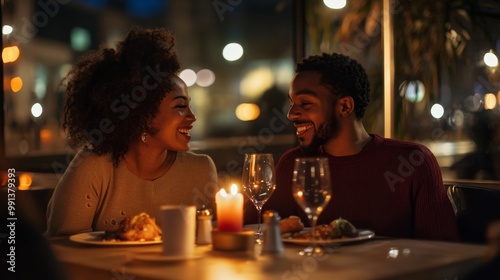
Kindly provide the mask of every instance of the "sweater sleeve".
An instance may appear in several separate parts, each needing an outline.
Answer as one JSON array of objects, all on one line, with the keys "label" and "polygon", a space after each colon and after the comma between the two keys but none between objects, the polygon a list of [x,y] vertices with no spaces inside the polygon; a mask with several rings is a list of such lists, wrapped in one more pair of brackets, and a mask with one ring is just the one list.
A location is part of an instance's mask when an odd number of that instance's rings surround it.
[{"label": "sweater sleeve", "polygon": [[205,207],[210,208],[215,211],[215,194],[218,189],[218,179],[217,172],[215,164],[210,156],[206,155],[202,155],[200,156],[203,160],[200,165],[196,167],[190,175],[190,176],[197,175],[198,183],[199,187],[195,194],[194,204],[198,206],[205,205]]},{"label": "sweater sleeve", "polygon": [[[427,148],[422,146],[422,149],[412,155],[413,163],[418,167],[415,179],[413,197],[414,195],[414,226],[415,238],[451,241],[459,241],[458,229],[454,212],[450,201],[446,193],[446,190],[443,184],[441,171],[435,156]],[[418,164],[420,155],[422,164]]]},{"label": "sweater sleeve", "polygon": [[93,220],[98,207],[101,186],[104,179],[101,175],[105,172],[104,167],[100,165],[99,157],[91,154],[87,151],[82,151],[75,156],[58,183],[50,200],[47,209],[47,230],[46,234],[49,236],[60,236],[92,231]]}]

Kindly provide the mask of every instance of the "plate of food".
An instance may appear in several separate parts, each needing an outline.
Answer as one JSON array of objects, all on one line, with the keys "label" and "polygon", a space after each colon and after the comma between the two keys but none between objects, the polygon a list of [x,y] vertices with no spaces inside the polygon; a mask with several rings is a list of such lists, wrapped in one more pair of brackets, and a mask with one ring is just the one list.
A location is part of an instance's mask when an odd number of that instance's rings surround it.
[{"label": "plate of food", "polygon": [[155,219],[145,213],[141,213],[132,217],[128,217],[121,221],[116,229],[105,231],[99,231],[89,232],[72,235],[68,238],[74,242],[86,244],[111,246],[116,245],[120,246],[133,245],[145,245],[158,244],[162,242],[161,237],[161,230],[156,223]]},{"label": "plate of food", "polygon": [[201,258],[201,255],[181,256],[177,256],[165,255],[160,251],[158,252],[145,252],[135,253],[131,255],[132,259],[141,261],[156,262],[171,262],[184,261],[197,259]]},{"label": "plate of food", "polygon": [[74,242],[93,245],[119,245],[117,246],[124,245],[143,245],[158,244],[162,243],[161,236],[159,239],[149,240],[130,240],[110,239],[106,239],[105,236],[106,235],[105,231],[94,231],[96,232],[91,232],[76,234],[69,237],[70,240]]},{"label": "plate of food", "polygon": [[[318,237],[316,243],[322,245],[328,245],[350,243],[364,241],[372,238],[376,235],[373,231],[364,229],[358,229],[345,219],[341,218],[334,220],[329,224],[323,224],[314,227],[314,231]],[[312,231],[310,227],[305,229],[299,217],[291,216],[289,218],[283,219],[280,223],[280,227],[283,242],[292,244],[303,245],[309,245],[311,242],[311,235]]]},{"label": "plate of food", "polygon": [[[372,238],[376,235],[373,231],[367,230],[359,230],[358,236],[352,237],[342,237],[336,238],[318,239],[316,242],[321,245],[328,245],[357,242],[367,240]],[[303,231],[296,235],[283,235],[282,238],[283,242],[288,243],[300,245],[308,245],[312,242],[309,237],[304,237],[309,231]]]}]

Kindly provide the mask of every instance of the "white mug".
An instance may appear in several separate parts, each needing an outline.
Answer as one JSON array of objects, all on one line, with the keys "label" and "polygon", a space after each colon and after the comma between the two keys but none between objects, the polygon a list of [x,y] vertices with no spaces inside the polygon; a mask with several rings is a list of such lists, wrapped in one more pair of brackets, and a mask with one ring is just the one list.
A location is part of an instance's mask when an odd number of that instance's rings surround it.
[{"label": "white mug", "polygon": [[190,257],[194,254],[195,242],[196,214],[196,206],[178,205],[164,205],[160,207],[159,216],[162,233],[162,244],[163,254],[166,255],[180,257]]}]

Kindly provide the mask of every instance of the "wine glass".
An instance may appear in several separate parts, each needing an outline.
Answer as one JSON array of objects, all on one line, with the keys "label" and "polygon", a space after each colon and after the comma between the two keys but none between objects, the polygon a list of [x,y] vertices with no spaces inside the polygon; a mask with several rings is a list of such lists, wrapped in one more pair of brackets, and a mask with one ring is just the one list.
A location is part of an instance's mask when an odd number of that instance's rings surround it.
[{"label": "wine glass", "polygon": [[310,245],[299,253],[302,255],[313,256],[320,256],[324,254],[324,250],[317,245],[317,240],[315,228],[318,217],[330,200],[331,196],[331,180],[329,167],[327,158],[319,157],[313,158],[299,158],[295,159],[292,182],[292,192],[295,199],[308,216],[311,228],[311,236]]},{"label": "wine glass", "polygon": [[244,191],[247,196],[254,204],[258,212],[258,224],[256,234],[255,234],[257,241],[261,240],[263,234],[261,228],[261,217],[262,207],[270,197],[274,191],[276,186],[276,177],[273,156],[272,154],[262,153],[255,153],[251,154],[245,154],[242,175],[242,183]]}]

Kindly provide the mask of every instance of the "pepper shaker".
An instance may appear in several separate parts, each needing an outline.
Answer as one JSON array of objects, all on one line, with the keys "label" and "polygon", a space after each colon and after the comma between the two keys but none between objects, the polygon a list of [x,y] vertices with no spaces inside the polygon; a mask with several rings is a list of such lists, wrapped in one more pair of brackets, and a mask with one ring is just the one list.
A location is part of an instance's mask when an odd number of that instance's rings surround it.
[{"label": "pepper shaker", "polygon": [[262,250],[263,254],[282,254],[284,250],[283,243],[281,237],[281,233],[279,225],[281,219],[278,213],[273,211],[266,211],[264,214],[264,219],[265,227],[263,243],[263,248]]},{"label": "pepper shaker", "polygon": [[204,245],[211,244],[212,242],[212,237],[211,233],[213,228],[212,225],[212,213],[210,209],[205,207],[203,204],[202,208],[197,211],[197,233],[196,244],[200,245]]}]

